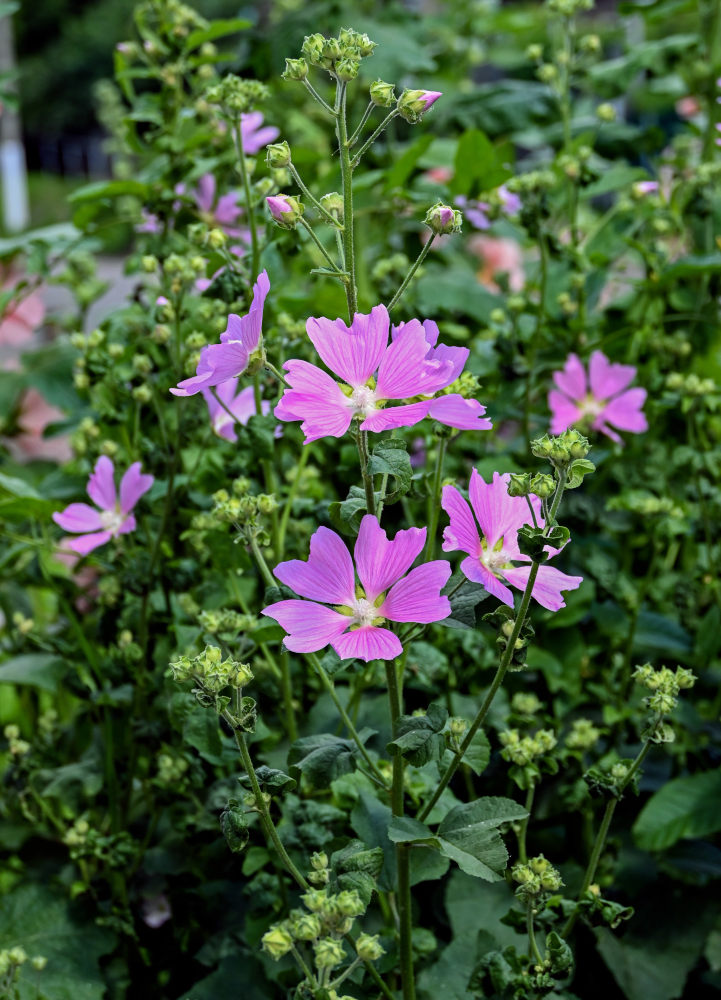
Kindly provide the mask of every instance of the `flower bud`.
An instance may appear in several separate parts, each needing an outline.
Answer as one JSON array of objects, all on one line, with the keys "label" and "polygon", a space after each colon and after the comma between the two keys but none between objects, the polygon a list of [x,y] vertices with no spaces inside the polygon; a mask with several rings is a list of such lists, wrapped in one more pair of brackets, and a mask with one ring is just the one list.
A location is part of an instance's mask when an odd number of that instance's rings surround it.
[{"label": "flower bud", "polygon": [[310,890],[302,895],[301,898],[306,907],[312,912],[319,912],[325,907],[327,900],[327,893],[323,890]]},{"label": "flower bud", "polygon": [[357,77],[360,67],[360,59],[352,56],[344,56],[338,60],[335,66],[335,72],[338,79],[344,82],[349,82]]},{"label": "flower bud", "polygon": [[322,34],[318,33],[313,34],[305,37],[301,50],[302,54],[309,63],[313,65],[319,65],[323,54],[323,48],[325,40]]},{"label": "flower bud", "polygon": [[20,946],[16,946],[8,950],[8,955],[12,963],[16,965],[22,965],[29,959],[24,948]]},{"label": "flower bud", "polygon": [[320,919],[317,914],[311,913],[299,913],[297,917],[292,920],[292,929],[294,937],[298,940],[305,941],[312,941],[320,936],[322,929],[322,924]]},{"label": "flower bud", "polygon": [[532,477],[530,488],[530,492],[541,499],[547,499],[554,495],[556,487],[555,481],[552,476],[545,474],[537,474]]},{"label": "flower bud", "polygon": [[335,903],[337,911],[344,916],[357,916],[362,915],[365,911],[365,907],[358,893],[354,890],[346,890],[339,893],[335,898]]},{"label": "flower bud", "polygon": [[31,963],[34,969],[38,971],[42,971],[47,965],[48,960],[46,956],[40,955],[36,955],[31,959]]},{"label": "flower bud", "polygon": [[609,103],[601,103],[596,109],[596,114],[600,121],[608,123],[615,121],[616,117],[616,111],[613,105]]},{"label": "flower bud", "polygon": [[507,487],[508,497],[527,497],[531,491],[531,477],[529,473],[519,474],[512,473]]},{"label": "flower bud", "polygon": [[304,58],[293,59],[285,58],[286,67],[282,75],[284,79],[292,81],[302,81],[306,79],[308,74],[308,64]]},{"label": "flower bud", "polygon": [[317,871],[322,870],[328,867],[328,857],[326,853],[322,852],[314,852],[310,859],[312,868]]},{"label": "flower bud", "polygon": [[403,119],[412,124],[417,123],[426,111],[442,96],[442,92],[405,89],[397,101],[397,110]]},{"label": "flower bud", "polygon": [[378,79],[369,87],[370,100],[376,107],[390,108],[396,99],[394,85]]},{"label": "flower bud", "polygon": [[456,717],[452,717],[449,722],[449,728],[451,733],[455,736],[460,736],[464,735],[468,728],[468,723],[464,718]]},{"label": "flower bud", "polygon": [[424,222],[432,231],[435,235],[458,233],[461,231],[462,223],[462,216],[460,212],[445,204],[438,202],[428,210]]},{"label": "flower bud", "polygon": [[329,68],[328,64],[332,64],[341,58],[342,54],[341,46],[339,40],[333,36],[323,40],[321,63],[325,68]]},{"label": "flower bud", "polygon": [[270,211],[272,218],[281,228],[290,230],[295,228],[299,220],[304,213],[304,207],[300,201],[294,197],[282,194],[267,197],[266,202]]},{"label": "flower bud", "polygon": [[289,952],[293,945],[293,940],[289,932],[283,924],[279,924],[274,926],[267,932],[263,936],[261,940],[263,950],[268,953],[273,960],[277,961]]},{"label": "flower bud", "polygon": [[291,162],[291,153],[289,145],[287,141],[269,144],[266,149],[266,162],[269,168],[277,169],[287,167]]},{"label": "flower bud", "polygon": [[341,222],[344,217],[344,203],[343,196],[337,192],[331,192],[324,195],[320,198],[320,203],[324,209]]},{"label": "flower bud", "polygon": [[370,935],[366,933],[361,933],[356,942],[356,950],[359,957],[364,961],[374,961],[381,957],[386,952],[380,943],[378,935]]},{"label": "flower bud", "polygon": [[543,56],[543,48],[541,44],[534,43],[527,46],[525,53],[527,58],[531,61],[540,62]]},{"label": "flower bud", "polygon": [[141,262],[144,272],[151,273],[155,271],[158,265],[158,261],[156,257],[152,255],[144,255],[141,260]]},{"label": "flower bud", "polygon": [[330,938],[325,938],[314,943],[315,963],[318,969],[332,968],[340,964],[345,959],[345,951],[341,941]]}]

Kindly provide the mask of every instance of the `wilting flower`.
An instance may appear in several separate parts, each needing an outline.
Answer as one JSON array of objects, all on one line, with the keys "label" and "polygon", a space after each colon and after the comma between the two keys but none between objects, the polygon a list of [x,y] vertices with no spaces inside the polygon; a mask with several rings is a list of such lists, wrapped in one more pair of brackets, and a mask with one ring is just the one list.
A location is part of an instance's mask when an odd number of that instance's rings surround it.
[{"label": "wilting flower", "polygon": [[138,501],[152,487],[154,476],[141,473],[141,462],[133,463],[124,474],[120,483],[119,498],[116,491],[113,462],[108,456],[100,456],[88,481],[87,491],[96,508],[84,503],[71,503],[64,511],[52,514],[53,519],[63,530],[77,534],[77,537],[67,539],[64,545],[83,556],[118,535],[128,533],[136,529],[136,521],[132,512]]},{"label": "wilting flower", "polygon": [[47,402],[41,394],[32,387],[24,392],[20,402],[20,409],[16,421],[19,432],[12,437],[3,440],[16,461],[23,462],[34,460],[44,460],[60,462],[68,461],[73,454],[68,435],[58,435],[48,438],[43,437],[48,426],[63,419],[65,415],[61,410]]},{"label": "wilting flower", "polygon": [[[235,420],[243,425],[247,425],[249,418],[257,413],[254,390],[254,386],[247,386],[238,393],[238,379],[233,379],[216,386],[217,399],[209,389],[201,389],[202,394],[207,403],[211,422],[215,433],[232,442],[236,442]],[[261,400],[261,413],[267,415],[270,411],[270,402],[266,400]]]},{"label": "wilting flower", "polygon": [[[477,471],[473,468],[469,488],[470,505],[454,486],[444,486],[442,493],[442,506],[451,519],[444,531],[443,551],[461,550],[469,555],[461,564],[461,570],[467,578],[482,585],[486,590],[513,608],[513,595],[507,584],[521,591],[525,590],[532,563],[520,552],[517,541],[518,530],[531,519],[526,497],[509,497],[506,489],[511,475],[494,473],[492,483],[486,483]],[[544,607],[555,612],[566,605],[560,592],[577,588],[582,582],[582,577],[570,576],[544,563],[540,566],[531,595]],[[539,528],[544,525],[540,500],[532,495],[531,499]],[[552,558],[558,551],[546,545],[546,550]]]},{"label": "wilting flower", "polygon": [[495,278],[500,274],[507,274],[509,290],[516,292],[523,288],[525,281],[525,275],[523,267],[523,257],[521,247],[515,240],[476,235],[469,242],[469,248],[479,257],[482,266],[478,274],[478,281],[490,290],[496,292],[500,290]]},{"label": "wilting flower", "polygon": [[270,287],[267,271],[262,271],[253,287],[253,299],[248,313],[243,317],[233,314],[229,315],[227,328],[220,338],[220,343],[207,346],[202,349],[195,375],[180,382],[177,387],[169,389],[171,393],[178,396],[194,395],[203,389],[216,386],[243,373],[247,368],[252,356],[259,348],[262,330],[263,306]]},{"label": "wilting flower", "polygon": [[[396,427],[411,426],[428,417],[458,429],[490,430],[491,421],[482,417],[486,409],[475,400],[467,399],[456,393],[435,396],[458,378],[469,355],[469,349],[437,345],[438,327],[434,322],[413,320],[392,329],[389,343],[390,320],[386,308],[381,305],[373,308],[370,314],[356,314],[350,329],[341,319],[311,318],[307,321],[307,332],[322,361],[343,382],[339,384],[319,367],[303,360],[291,359],[285,363],[289,385],[275,410],[275,416],[284,421],[301,420],[306,444],[325,436],[341,437],[356,417],[360,422],[360,429],[378,432]],[[416,398],[416,402],[386,407],[386,403]]]},{"label": "wilting flower", "polygon": [[549,391],[548,402],[552,413],[551,430],[553,434],[559,434],[574,424],[585,425],[602,433],[618,443],[621,439],[612,428],[639,433],[647,430],[648,425],[642,409],[647,394],[644,388],[625,389],[636,375],[636,367],[613,363],[600,351],[595,351],[591,356],[588,368],[588,378],[583,364],[575,354],[571,354],[567,359],[563,369],[552,374],[557,388]]},{"label": "wilting flower", "polygon": [[341,658],[358,658],[368,662],[374,659],[392,659],[402,652],[401,642],[391,630],[383,626],[389,621],[426,624],[444,619],[451,613],[449,599],[439,593],[450,575],[450,565],[444,560],[429,561],[408,572],[425,545],[426,529],[412,528],[399,531],[391,542],[373,515],[366,515],[362,520],[354,552],[360,586],[356,585],[353,560],[341,536],[322,526],[311,536],[309,561],[293,560],[279,564],[274,571],[276,578],[309,600],[284,600],[265,608],[262,613],[273,618],[289,633],[284,642],[288,649],[295,652],[318,651],[330,643]]},{"label": "wilting flower", "polygon": [[243,146],[243,150],[246,155],[254,155],[270,143],[275,141],[279,134],[279,129],[274,126],[263,125],[264,117],[260,111],[252,111],[241,115],[241,134]]}]

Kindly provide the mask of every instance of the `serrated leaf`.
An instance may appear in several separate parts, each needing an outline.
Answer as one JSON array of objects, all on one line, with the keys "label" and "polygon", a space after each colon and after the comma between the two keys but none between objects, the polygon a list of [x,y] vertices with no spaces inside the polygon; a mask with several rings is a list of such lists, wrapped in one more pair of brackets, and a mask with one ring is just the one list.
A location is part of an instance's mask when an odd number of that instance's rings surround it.
[{"label": "serrated leaf", "polygon": [[487,736],[483,730],[479,729],[474,736],[463,758],[463,762],[467,764],[473,771],[476,775],[480,775],[486,768],[490,759],[491,749]]},{"label": "serrated leaf", "polygon": [[447,627],[457,629],[474,629],[478,626],[476,609],[478,605],[489,598],[490,594],[481,586],[466,579],[458,587],[458,579],[452,578],[442,591],[449,597],[451,608],[451,614],[438,624]]},{"label": "serrated leaf", "polygon": [[522,820],[527,814],[526,810],[513,800],[500,797],[487,797],[454,808],[445,816],[438,829],[438,835],[441,853],[453,860],[468,874],[490,881],[498,881],[508,861],[508,853],[498,832],[498,827],[505,823]]}]

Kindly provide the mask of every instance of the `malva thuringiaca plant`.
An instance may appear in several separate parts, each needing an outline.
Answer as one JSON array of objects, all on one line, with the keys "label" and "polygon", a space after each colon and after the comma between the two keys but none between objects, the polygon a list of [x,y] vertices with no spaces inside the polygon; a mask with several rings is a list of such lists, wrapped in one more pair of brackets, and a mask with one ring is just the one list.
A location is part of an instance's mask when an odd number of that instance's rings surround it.
[{"label": "malva thuringiaca plant", "polygon": [[[0,587],[4,624],[0,689],[14,692],[3,721],[1,833],[10,849],[0,873],[0,998],[114,998],[294,1000],[592,1000],[601,996],[669,1000],[719,986],[721,907],[705,888],[721,871],[711,835],[721,830],[718,753],[720,596],[717,383],[687,366],[718,347],[718,87],[721,41],[714,40],[688,80],[702,104],[687,136],[664,149],[658,180],[639,165],[616,98],[645,70],[679,74],[680,43],[665,42],[626,63],[606,62],[588,0],[547,0],[534,33],[519,32],[521,79],[469,94],[480,36],[507,31],[507,14],[448,3],[449,28],[435,19],[433,57],[408,11],[394,49],[386,19],[307,36],[275,81],[276,42],[299,34],[284,5],[271,5],[271,44],[249,39],[244,76],[219,71],[218,39],[248,30],[245,20],[209,22],[177,0],[145,0],[135,11],[138,38],[115,47],[116,85],[99,88],[103,118],[112,138],[116,177],[74,193],[74,227],[22,244],[37,275],[15,293],[22,300],[56,279],[74,290],[77,311],[57,340],[8,357],[23,392],[45,390],[75,457],[38,471],[20,461],[0,473],[0,504],[16,578]],[[107,229],[121,225],[132,246],[126,267],[137,281],[131,298],[86,335],[85,315],[102,291],[91,256]],[[13,349],[18,301],[8,293],[0,342]],[[698,45],[721,28],[704,10]],[[23,428],[16,414],[5,422],[9,441]],[[698,679],[700,694],[673,713]]]}]

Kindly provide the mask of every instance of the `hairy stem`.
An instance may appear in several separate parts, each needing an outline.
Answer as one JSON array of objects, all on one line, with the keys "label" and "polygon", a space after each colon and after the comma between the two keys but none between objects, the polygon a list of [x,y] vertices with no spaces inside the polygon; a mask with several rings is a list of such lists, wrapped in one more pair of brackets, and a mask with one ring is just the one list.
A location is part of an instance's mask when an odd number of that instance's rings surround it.
[{"label": "hairy stem", "polygon": [[344,206],[344,223],[343,234],[344,264],[347,274],[345,285],[349,318],[351,324],[357,311],[356,268],[355,262],[353,197],[352,174],[353,170],[349,145],[347,129],[346,83],[338,82],[336,101],[337,114],[336,121],[336,134],[338,139]]},{"label": "hairy stem", "polygon": [[443,471],[443,467],[447,444],[447,438],[443,437],[439,439],[438,444],[432,490],[429,498],[428,515],[428,531],[424,557],[424,562],[428,562],[434,558],[435,539],[439,516],[441,497],[441,486]]}]

